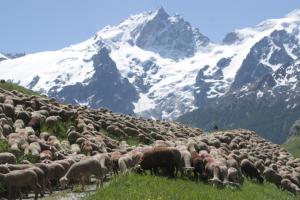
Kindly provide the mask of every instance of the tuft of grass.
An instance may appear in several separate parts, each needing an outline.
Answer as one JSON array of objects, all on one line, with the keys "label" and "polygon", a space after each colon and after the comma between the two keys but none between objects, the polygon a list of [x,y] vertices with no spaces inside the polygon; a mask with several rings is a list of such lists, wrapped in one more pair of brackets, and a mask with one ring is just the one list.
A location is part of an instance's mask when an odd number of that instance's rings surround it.
[{"label": "tuft of grass", "polygon": [[67,138],[67,133],[68,129],[74,124],[70,121],[65,121],[67,122],[60,122],[55,126],[53,127],[49,127],[45,124],[44,123],[41,127],[41,132],[47,132],[51,135],[57,136],[56,137],[60,140],[62,140]]},{"label": "tuft of grass", "polygon": [[275,185],[272,185],[268,183],[261,185],[246,180],[243,186],[239,189],[224,188],[222,189],[213,187],[213,186],[205,184],[201,182],[197,183],[189,180],[181,179],[171,179],[163,177],[158,177],[147,175],[142,176],[136,174],[132,174],[125,176],[116,176],[108,186],[98,190],[95,194],[90,195],[87,200],[146,200],[203,200],[201,199],[210,200],[243,200],[247,199],[264,200],[295,200],[299,198],[289,193],[278,190]]},{"label": "tuft of grass", "polygon": [[4,152],[8,152],[9,148],[9,145],[7,141],[3,139],[0,139],[0,153]]},{"label": "tuft of grass", "polygon": [[10,91],[16,90],[16,91],[29,95],[41,96],[42,95],[29,89],[27,89],[14,83],[8,82],[2,82],[1,80],[0,84],[0,88]]},{"label": "tuft of grass", "polygon": [[294,156],[296,157],[300,157],[300,137],[299,135],[295,135],[288,139],[288,141],[282,145],[285,148]]},{"label": "tuft of grass", "polygon": [[26,160],[30,161],[32,163],[37,163],[39,161],[38,157],[34,156],[31,154],[24,154],[23,152],[21,153],[14,153],[14,154],[16,157],[18,165],[19,163],[20,165],[21,161]]}]

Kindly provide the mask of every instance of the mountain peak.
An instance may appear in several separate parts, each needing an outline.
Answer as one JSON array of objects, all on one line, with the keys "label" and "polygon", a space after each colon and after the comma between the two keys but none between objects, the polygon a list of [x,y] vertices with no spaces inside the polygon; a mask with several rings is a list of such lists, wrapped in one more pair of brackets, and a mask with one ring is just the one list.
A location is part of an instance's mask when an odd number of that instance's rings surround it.
[{"label": "mountain peak", "polygon": [[168,18],[169,16],[169,15],[165,10],[163,7],[160,7],[159,9],[155,11],[156,15],[156,17],[164,18]]},{"label": "mountain peak", "polygon": [[288,18],[293,18],[300,19],[300,9],[295,9],[297,10],[294,10],[285,16]]}]

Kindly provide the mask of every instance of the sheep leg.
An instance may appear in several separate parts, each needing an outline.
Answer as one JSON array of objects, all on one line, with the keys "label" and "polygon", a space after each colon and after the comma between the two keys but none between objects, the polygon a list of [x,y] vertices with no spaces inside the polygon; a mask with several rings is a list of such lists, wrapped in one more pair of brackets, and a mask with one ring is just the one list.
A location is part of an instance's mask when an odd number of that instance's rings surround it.
[{"label": "sheep leg", "polygon": [[199,178],[198,176],[198,173],[195,169],[194,171],[194,178],[197,183]]},{"label": "sheep leg", "polygon": [[7,189],[8,187],[8,200],[12,200],[13,199],[12,196],[12,188],[8,183]]},{"label": "sheep leg", "polygon": [[19,195],[19,200],[22,200],[22,197],[21,188],[17,188],[17,192]]},{"label": "sheep leg", "polygon": [[52,194],[52,190],[51,181],[49,179],[47,182],[47,186],[49,190],[50,194]]},{"label": "sheep leg", "polygon": [[84,185],[85,179],[82,175],[81,179],[82,191],[84,191]]},{"label": "sheep leg", "polygon": [[41,187],[37,182],[35,183],[30,186],[33,191],[34,191],[35,195],[34,199],[36,199],[34,200],[38,199],[38,195],[41,191]]}]

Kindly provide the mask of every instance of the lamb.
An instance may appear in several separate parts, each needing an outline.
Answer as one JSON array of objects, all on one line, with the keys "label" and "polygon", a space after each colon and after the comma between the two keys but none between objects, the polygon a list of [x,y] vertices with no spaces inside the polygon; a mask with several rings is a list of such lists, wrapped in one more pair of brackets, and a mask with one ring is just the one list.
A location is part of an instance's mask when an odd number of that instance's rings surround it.
[{"label": "lamb", "polygon": [[97,184],[97,188],[99,185],[99,181],[100,183],[102,188],[103,184],[103,179],[106,173],[107,169],[102,167],[99,161],[95,159],[91,158],[92,159],[86,159],[72,165],[66,174],[61,178],[60,179],[60,183],[63,188],[65,188],[71,180],[76,180],[80,179],[81,181],[82,186],[82,190],[84,190],[84,181],[92,175],[95,175],[98,180]]},{"label": "lamb", "polygon": [[259,183],[263,183],[264,180],[262,176],[259,174],[258,170],[252,162],[247,159],[243,159],[245,160],[242,160],[241,165],[241,170],[243,174],[247,177],[251,178],[251,179],[255,178]]},{"label": "lamb", "polygon": [[0,164],[7,164],[5,163],[10,164],[16,164],[16,157],[11,153],[6,152],[4,153],[0,153]]},{"label": "lamb", "polygon": [[20,196],[20,199],[22,199],[22,195],[20,193],[20,188],[23,187],[28,187],[28,186],[34,191],[36,200],[38,198],[38,194],[41,188],[41,187],[38,183],[38,177],[36,173],[32,170],[30,169],[28,169],[24,170],[20,170],[12,171],[6,174],[0,174],[0,179],[2,179],[7,187],[8,193],[8,200],[14,199],[13,198],[12,189],[16,187]]}]

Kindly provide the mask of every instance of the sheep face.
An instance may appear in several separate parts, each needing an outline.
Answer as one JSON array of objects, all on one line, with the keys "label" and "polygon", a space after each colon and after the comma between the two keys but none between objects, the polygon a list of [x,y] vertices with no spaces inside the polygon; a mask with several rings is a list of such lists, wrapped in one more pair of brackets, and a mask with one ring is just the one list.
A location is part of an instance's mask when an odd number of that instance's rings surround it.
[{"label": "sheep face", "polygon": [[60,182],[60,184],[62,188],[66,188],[68,184],[68,182],[69,182],[67,177],[63,177],[59,180]]}]

